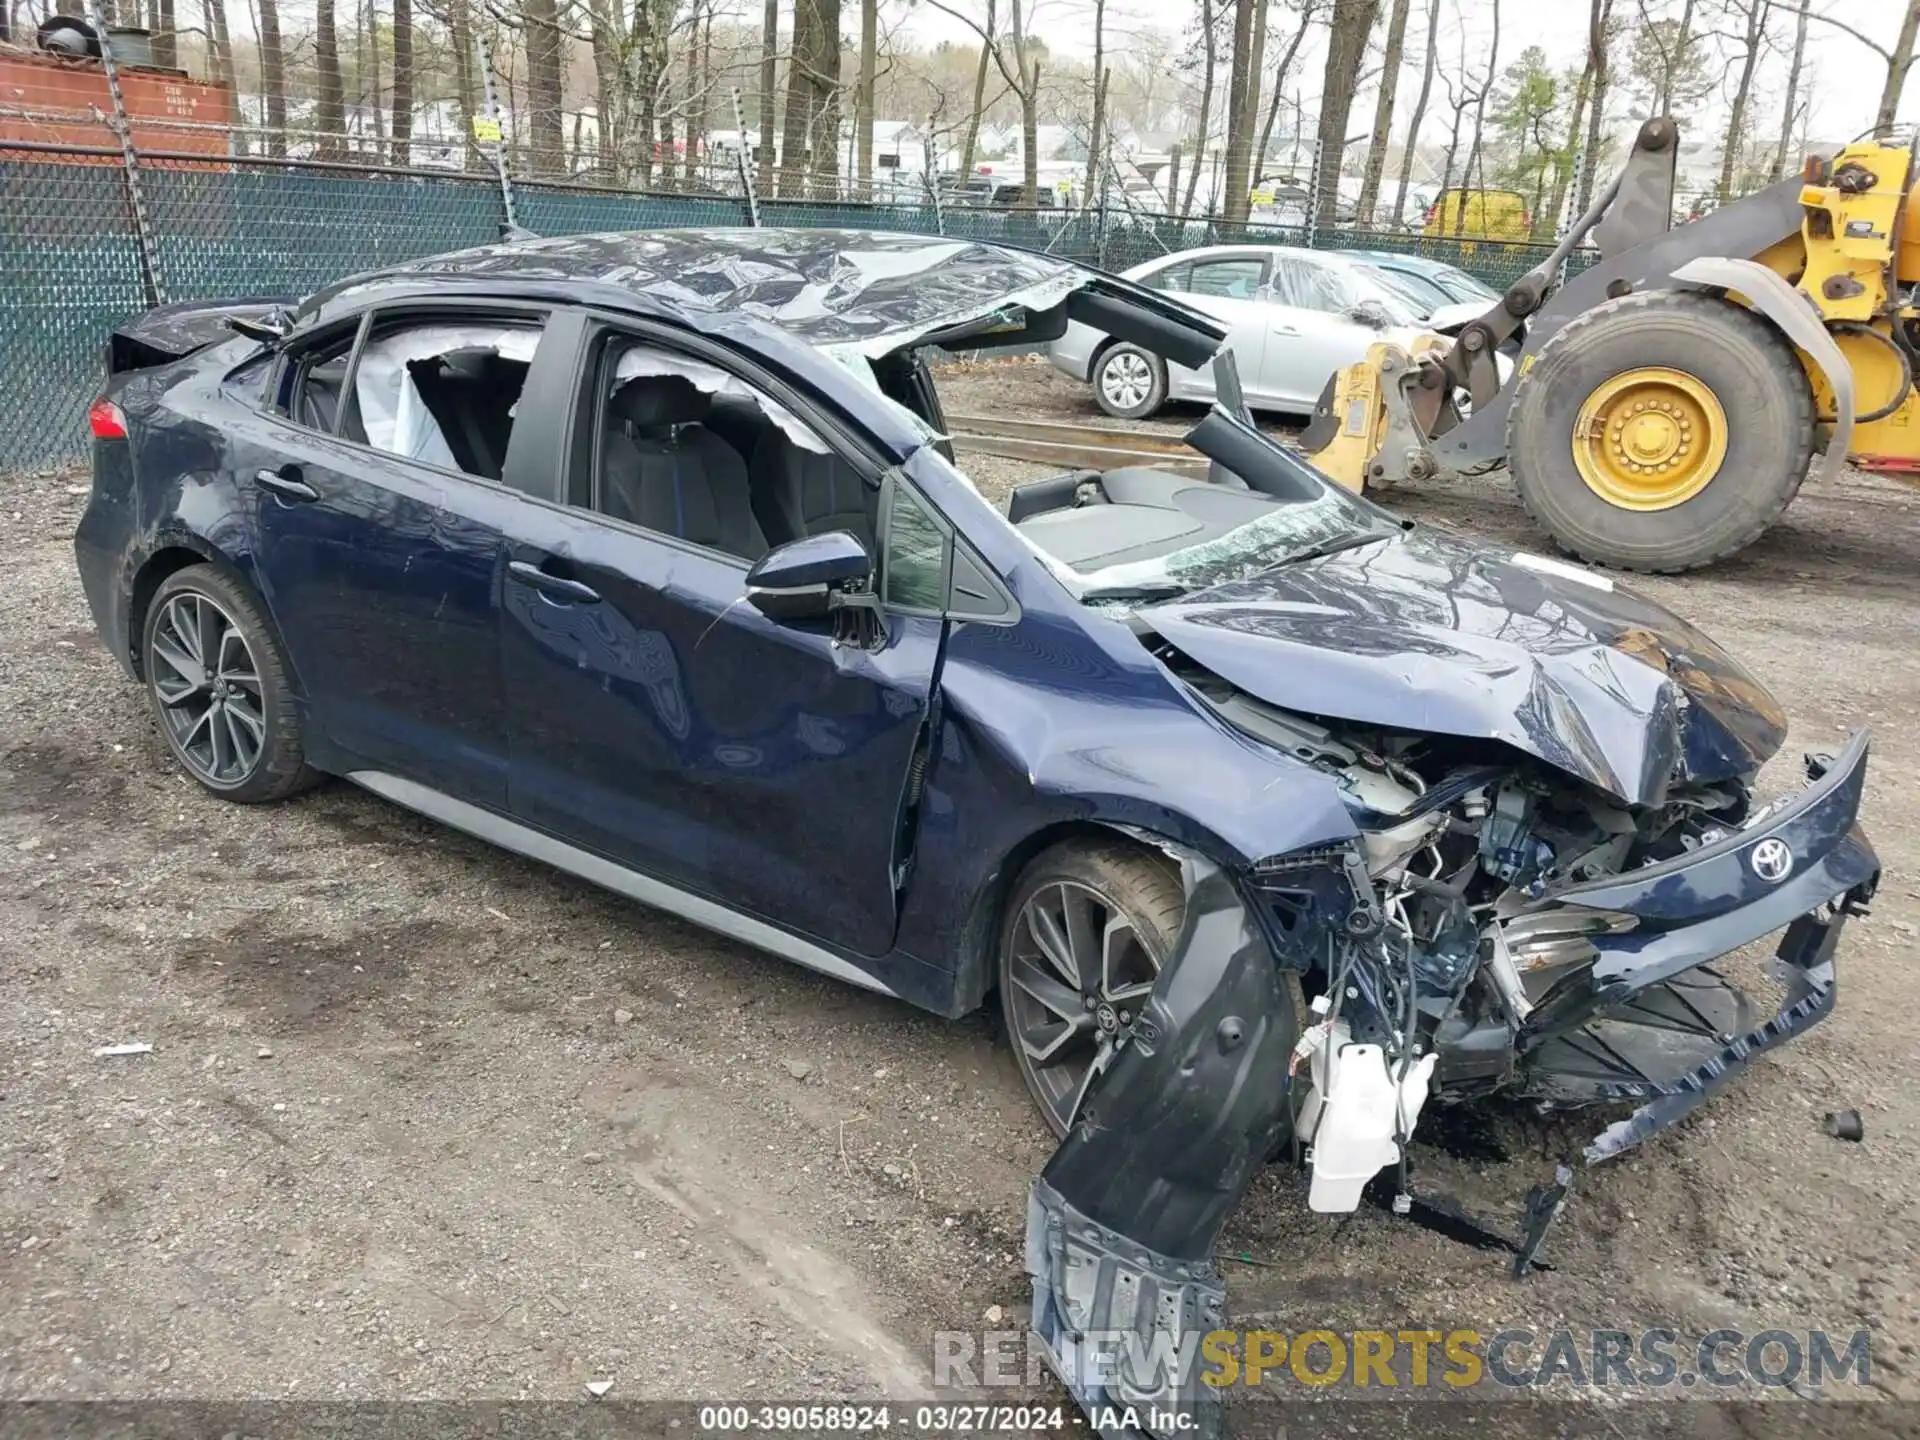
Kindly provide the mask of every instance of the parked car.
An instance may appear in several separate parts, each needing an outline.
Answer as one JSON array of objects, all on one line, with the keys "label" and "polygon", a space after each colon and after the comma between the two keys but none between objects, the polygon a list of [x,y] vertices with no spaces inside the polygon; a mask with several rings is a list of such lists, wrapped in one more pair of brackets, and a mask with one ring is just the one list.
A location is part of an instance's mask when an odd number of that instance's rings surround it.
[{"label": "parked car", "polygon": [[1370,265],[1417,306],[1424,307],[1428,315],[1449,306],[1468,305],[1482,311],[1500,299],[1500,292],[1457,266],[1424,256],[1384,250],[1350,249],[1341,252]]},{"label": "parked car", "polygon": [[[187,777],[231,802],[282,801],[329,776],[787,959],[949,1016],[997,998],[1020,1072],[1063,1143],[1032,1190],[1027,1247],[1037,1337],[1083,1405],[1106,1403],[1080,1348],[1087,1335],[1125,1331],[1128,1356],[1184,1356],[1225,1310],[1214,1245],[1258,1168],[1304,1139],[1312,1210],[1346,1212],[1417,1131],[1424,1102],[1511,1095],[1546,1108],[1638,1104],[1584,1148],[1582,1166],[1603,1163],[1689,1114],[1752,1060],[1830,1013],[1838,934],[1871,896],[1880,866],[1858,823],[1867,739],[1808,762],[1809,786],[1763,808],[1751,784],[1786,732],[1778,703],[1705,635],[1600,574],[1407,522],[1333,485],[1237,412],[1216,406],[1188,437],[1213,478],[1133,467],[1036,479],[993,507],[957,469],[922,346],[1030,346],[1071,321],[1235,391],[1228,327],[1164,293],[1036,253],[930,237],[768,229],[589,236],[498,245],[350,278],[297,304],[177,303],[122,327],[91,419],[94,480],[74,548],[102,642],[146,691],[161,738]],[[1128,1362],[1128,1403],[1185,1414],[1170,1429],[1219,1434],[1221,1394],[1183,1369]],[[1767,1016],[1711,961],[1775,931],[1783,1006]],[[1519,1263],[1530,1263],[1567,1194],[1565,1173],[1531,1205]]]},{"label": "parked car", "polygon": [[[1437,323],[1369,264],[1340,252],[1273,246],[1228,245],[1187,250],[1142,263],[1122,273],[1128,279],[1170,295],[1226,325],[1248,402],[1257,408],[1303,414],[1312,410],[1333,372],[1365,358],[1369,346],[1385,339],[1406,346]],[[1138,419],[1153,414],[1168,400],[1210,401],[1215,398],[1211,369],[1173,363],[1092,324],[1074,324],[1048,348],[1054,367],[1092,386],[1098,405],[1115,418]],[[1446,313],[1441,321],[1471,319]]]}]

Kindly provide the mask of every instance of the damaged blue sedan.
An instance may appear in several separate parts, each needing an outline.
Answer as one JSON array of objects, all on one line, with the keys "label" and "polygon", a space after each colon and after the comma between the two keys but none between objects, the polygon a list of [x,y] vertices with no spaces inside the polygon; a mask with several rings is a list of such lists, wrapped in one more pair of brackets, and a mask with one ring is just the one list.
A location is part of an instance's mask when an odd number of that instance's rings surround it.
[{"label": "damaged blue sedan", "polygon": [[[1831,1011],[1840,930],[1871,898],[1880,867],[1858,822],[1868,742],[1808,759],[1805,789],[1761,807],[1751,782],[1786,734],[1779,704],[1708,638],[1598,573],[1419,527],[1339,489],[1251,424],[1222,328],[1157,293],[1044,255],[932,237],[754,229],[510,242],[352,278],[300,302],[173,305],[117,331],[93,425],[94,487],[75,545],[91,609],[182,768],[214,794],[243,803],[286,799],[327,775],[790,960],[948,1016],[998,1005],[1018,1068],[1061,1145],[1032,1190],[1028,1244],[1036,1330],[1080,1401],[1212,1413],[1214,1399],[1168,1367],[1089,1366],[1086,1337],[1131,1333],[1145,1355],[1188,1347],[1224,1315],[1214,1241],[1261,1164],[1298,1154],[1314,1211],[1351,1212],[1370,1183],[1410,1199],[1405,1149],[1430,1107],[1508,1094],[1556,1107],[1613,1106],[1539,1192],[1513,1248],[1524,1271],[1577,1177],[1691,1111],[1753,1058]],[[957,468],[925,349],[1042,347],[1076,321],[1204,376],[1215,403],[1188,435],[1193,465],[1073,472],[1024,484],[998,509]],[[1774,935],[1782,994],[1764,1007],[1713,962]]]}]

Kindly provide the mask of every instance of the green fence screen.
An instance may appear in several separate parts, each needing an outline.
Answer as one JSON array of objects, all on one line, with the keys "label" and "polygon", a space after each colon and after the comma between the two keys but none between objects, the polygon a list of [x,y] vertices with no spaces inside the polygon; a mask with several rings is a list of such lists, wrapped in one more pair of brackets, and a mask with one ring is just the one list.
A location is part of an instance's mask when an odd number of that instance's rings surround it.
[{"label": "green fence screen", "polygon": [[[175,161],[145,157],[139,169],[159,280],[168,299],[302,295],[344,275],[496,240],[505,214],[495,176],[431,171],[375,171],[268,160]],[[0,141],[0,470],[44,467],[72,461],[85,453],[84,411],[100,384],[105,337],[148,305],[130,195],[117,152],[8,146]],[[1228,226],[1216,222],[1098,211],[1052,213],[803,200],[765,200],[758,205],[762,225],[897,230],[1026,245],[1117,271],[1184,247],[1236,242],[1403,249],[1450,261],[1501,289],[1543,258],[1542,245]],[[744,198],[613,191],[517,181],[513,188],[519,224],[541,235],[750,223]]]}]

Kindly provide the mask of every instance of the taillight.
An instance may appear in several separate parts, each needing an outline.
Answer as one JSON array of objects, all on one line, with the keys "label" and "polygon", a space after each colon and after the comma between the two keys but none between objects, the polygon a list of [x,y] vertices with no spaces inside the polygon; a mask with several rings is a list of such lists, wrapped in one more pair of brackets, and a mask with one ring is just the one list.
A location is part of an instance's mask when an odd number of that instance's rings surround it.
[{"label": "taillight", "polygon": [[114,440],[123,440],[127,438],[125,418],[119,407],[104,397],[96,399],[89,408],[88,421],[92,436],[97,439]]}]

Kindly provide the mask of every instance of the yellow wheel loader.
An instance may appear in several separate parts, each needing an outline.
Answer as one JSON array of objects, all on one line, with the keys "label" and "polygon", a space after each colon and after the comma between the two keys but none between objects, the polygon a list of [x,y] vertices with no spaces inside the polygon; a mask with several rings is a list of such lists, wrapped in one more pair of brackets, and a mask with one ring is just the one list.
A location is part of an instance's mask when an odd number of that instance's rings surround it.
[{"label": "yellow wheel loader", "polygon": [[[1526,510],[1566,550],[1593,563],[1670,573],[1703,566],[1748,546],[1784,512],[1816,457],[1828,480],[1847,462],[1885,472],[1920,472],[1920,399],[1912,382],[1920,356],[1920,187],[1915,187],[1915,146],[1866,141],[1806,161],[1803,173],[1675,228],[1671,222],[1679,128],[1670,117],[1642,124],[1624,168],[1552,253],[1449,342],[1437,339],[1411,353],[1385,343],[1331,378],[1302,442],[1316,465],[1350,490],[1508,464]],[[1551,284],[1567,254],[1590,237],[1601,260],[1555,289]]]}]

